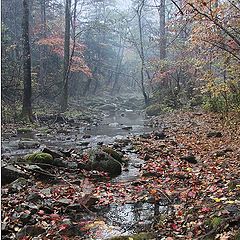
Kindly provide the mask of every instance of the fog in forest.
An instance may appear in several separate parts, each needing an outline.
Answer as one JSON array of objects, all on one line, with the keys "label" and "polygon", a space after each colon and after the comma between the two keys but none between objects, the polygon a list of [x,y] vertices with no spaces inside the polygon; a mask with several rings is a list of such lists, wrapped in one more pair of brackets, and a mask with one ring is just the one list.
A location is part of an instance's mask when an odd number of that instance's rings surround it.
[{"label": "fog in forest", "polygon": [[2,229],[3,239],[116,239],[136,240],[143,239],[239,239],[239,207],[240,81],[240,0],[40,0],[1,0],[1,57],[2,183]]}]

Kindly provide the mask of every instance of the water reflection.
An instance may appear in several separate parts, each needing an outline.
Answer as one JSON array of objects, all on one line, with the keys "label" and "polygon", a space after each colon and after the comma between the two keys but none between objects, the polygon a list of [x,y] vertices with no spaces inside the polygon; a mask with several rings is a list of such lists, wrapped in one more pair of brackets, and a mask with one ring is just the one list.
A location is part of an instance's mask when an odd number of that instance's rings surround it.
[{"label": "water reflection", "polygon": [[161,213],[168,211],[168,208],[165,206],[160,206],[158,203],[154,204],[139,202],[134,203],[121,205],[110,205],[107,207],[102,208],[99,212],[99,216],[103,217],[105,221],[105,227],[99,226],[99,228],[92,229],[91,235],[94,236],[94,232],[97,234],[94,239],[104,239],[115,236],[124,235],[130,235],[138,232],[145,231],[149,231],[152,227],[153,224],[157,222],[159,217]]}]

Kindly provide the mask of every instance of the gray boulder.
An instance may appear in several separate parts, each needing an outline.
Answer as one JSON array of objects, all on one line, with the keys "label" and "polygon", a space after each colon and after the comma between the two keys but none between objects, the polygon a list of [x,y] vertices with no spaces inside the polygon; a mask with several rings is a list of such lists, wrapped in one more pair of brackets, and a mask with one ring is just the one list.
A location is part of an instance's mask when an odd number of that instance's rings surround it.
[{"label": "gray boulder", "polygon": [[40,143],[38,141],[30,140],[20,140],[18,144],[18,148],[21,149],[33,149],[38,148],[40,147]]},{"label": "gray boulder", "polygon": [[117,175],[121,174],[122,168],[121,164],[107,153],[103,151],[99,150],[91,150],[87,153],[89,154],[89,160],[87,164],[90,169],[95,170],[107,172],[111,177],[117,176]]},{"label": "gray boulder", "polygon": [[17,179],[22,177],[23,178],[28,178],[27,174],[26,174],[22,171],[11,165],[9,165],[1,167],[1,181],[3,185],[6,184],[10,183],[16,180]]}]

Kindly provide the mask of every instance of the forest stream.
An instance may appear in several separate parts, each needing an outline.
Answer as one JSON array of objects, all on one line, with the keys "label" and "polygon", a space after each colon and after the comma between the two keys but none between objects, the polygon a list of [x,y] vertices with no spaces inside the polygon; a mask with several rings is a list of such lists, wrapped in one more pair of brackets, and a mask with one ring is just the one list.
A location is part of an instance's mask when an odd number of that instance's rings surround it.
[{"label": "forest stream", "polygon": [[[222,231],[231,236],[237,235],[240,217],[239,202],[239,135],[227,127],[223,127],[221,119],[216,115],[207,114],[202,111],[184,112],[175,112],[149,118],[143,111],[119,107],[114,111],[106,110],[89,115],[72,118],[59,116],[44,116],[37,125],[22,126],[13,124],[3,128],[2,141],[2,202],[3,212],[2,233],[3,239],[57,239],[109,239],[113,240],[168,239],[196,239],[195,236],[213,235],[220,231],[220,227],[227,222],[231,228]],[[191,218],[190,223],[186,224],[185,218]]]},{"label": "forest stream", "polygon": [[[33,132],[23,132],[10,136],[3,134],[2,149],[2,153],[3,159],[16,159],[30,153],[36,152],[35,148],[21,147],[21,141],[29,142],[29,144],[39,143],[39,148],[44,149],[45,147],[56,150],[65,150],[73,148],[75,151],[84,149],[93,148],[102,145],[106,145],[111,146],[118,141],[142,134],[146,134],[153,131],[152,127],[147,126],[147,119],[143,111],[126,109],[122,111],[104,111],[103,117],[102,121],[94,124],[88,124],[82,127],[76,126],[67,126],[68,131],[60,131],[57,135],[49,133],[42,133],[37,130]],[[98,207],[93,215],[87,213],[80,216],[87,221],[94,221],[92,226],[88,230],[88,237],[92,237],[92,239],[106,239],[120,235],[124,236],[143,231],[150,231],[151,227],[159,213],[167,210],[167,208],[154,203],[138,201],[134,203],[116,204],[110,204],[104,207]],[[129,159],[127,168],[118,176],[111,180],[113,184],[127,184],[131,185],[132,182],[137,181],[140,175],[140,167],[144,164],[144,160],[139,158],[130,141],[128,144],[121,149],[125,153],[124,155]]]}]

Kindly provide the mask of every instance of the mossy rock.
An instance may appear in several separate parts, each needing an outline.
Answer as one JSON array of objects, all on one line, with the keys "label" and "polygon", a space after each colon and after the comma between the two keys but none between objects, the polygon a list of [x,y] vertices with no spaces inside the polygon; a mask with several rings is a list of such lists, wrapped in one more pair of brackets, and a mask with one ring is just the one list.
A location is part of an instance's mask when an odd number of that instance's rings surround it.
[{"label": "mossy rock", "polygon": [[148,240],[155,239],[155,238],[152,233],[138,233],[140,234],[136,234],[128,236],[122,236],[114,237],[107,240]]},{"label": "mossy rock", "polygon": [[116,160],[120,162],[121,164],[123,161],[123,154],[120,152],[114,150],[113,148],[109,147],[103,147],[102,150],[108,154]]},{"label": "mossy rock", "polygon": [[150,116],[155,116],[160,114],[162,110],[161,105],[159,104],[155,104],[148,106],[145,110],[147,115]]},{"label": "mossy rock", "polygon": [[30,128],[18,128],[17,131],[18,134],[31,133],[34,131]]},{"label": "mossy rock", "polygon": [[52,155],[51,155],[47,153],[32,153],[34,154],[30,154],[26,156],[26,160],[31,163],[39,163],[52,164],[53,160],[53,159]]},{"label": "mossy rock", "polygon": [[112,177],[119,175],[121,173],[122,167],[120,163],[115,159],[105,152],[104,152],[100,150],[90,150],[88,153],[89,157],[89,160],[87,164],[88,168],[94,170],[102,171],[106,172]]}]

